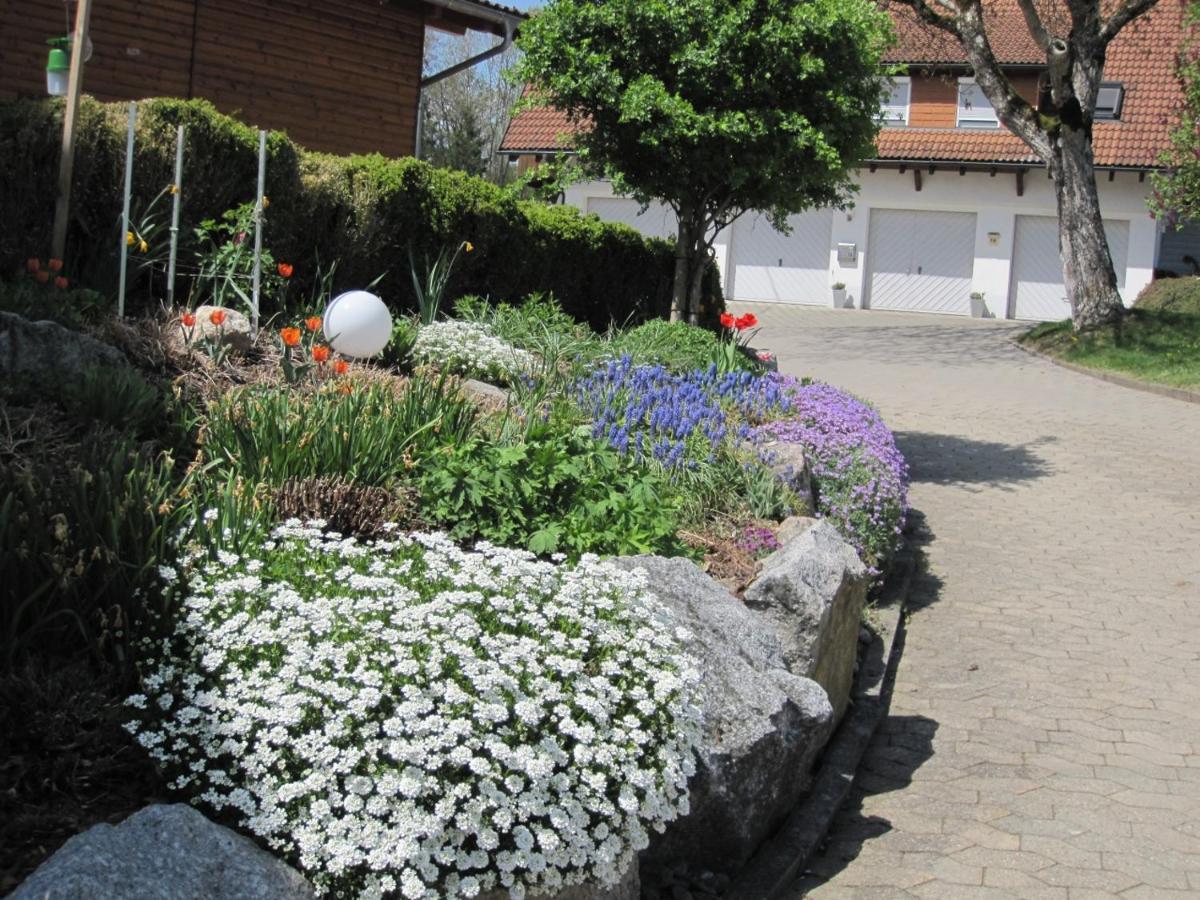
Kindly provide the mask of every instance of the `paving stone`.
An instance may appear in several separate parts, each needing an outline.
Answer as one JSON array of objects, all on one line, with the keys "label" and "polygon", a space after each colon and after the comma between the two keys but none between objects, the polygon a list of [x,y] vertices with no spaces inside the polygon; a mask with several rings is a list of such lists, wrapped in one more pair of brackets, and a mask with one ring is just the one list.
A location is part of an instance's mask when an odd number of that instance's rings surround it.
[{"label": "paving stone", "polygon": [[[1200,407],[1115,386],[1050,365],[1011,346],[1007,339],[1025,326],[908,314],[757,305],[762,343],[776,351],[783,371],[836,383],[873,402],[894,430],[912,469],[911,502],[924,516],[917,540],[925,554],[926,573],[914,583],[914,605],[889,720],[867,755],[866,769],[880,779],[878,793],[855,793],[855,815],[836,820],[861,842],[861,853],[826,868],[813,896],[846,898],[867,887],[889,896],[1152,896],[1181,888],[1200,894],[1200,824],[1200,679],[1195,677],[1200,620],[1194,613],[1200,593],[1200,470]],[[937,856],[970,861],[982,882],[960,884],[961,869],[934,869]],[[1002,864],[1031,855],[1054,862],[1033,875]],[[889,823],[884,838],[863,834],[878,829],[873,819]]]}]

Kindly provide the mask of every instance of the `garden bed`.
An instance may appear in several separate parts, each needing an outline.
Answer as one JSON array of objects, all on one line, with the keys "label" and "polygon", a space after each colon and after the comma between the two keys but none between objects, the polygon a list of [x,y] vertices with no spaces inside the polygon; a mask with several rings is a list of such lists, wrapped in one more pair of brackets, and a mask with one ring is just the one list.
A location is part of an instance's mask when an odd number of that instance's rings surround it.
[{"label": "garden bed", "polygon": [[[450,318],[400,321],[381,365],[338,360],[312,316],[241,347],[225,340],[231,321],[219,314],[202,329],[193,312],[100,329],[99,335],[123,347],[131,363],[94,369],[67,385],[32,371],[3,398],[30,430],[8,449],[0,517],[9,587],[29,600],[4,632],[9,663],[74,653],[106,671],[105,702],[126,697],[125,727],[154,763],[144,789],[129,791],[131,809],[154,795],[182,799],[257,838],[325,890],[465,895],[501,887],[551,893],[566,884],[614,881],[659,828],[688,814],[694,762],[704,764],[702,673],[711,673],[657,584],[601,558],[646,555],[709,571],[731,615],[752,622],[755,678],[770,678],[817,743],[781,756],[810,761],[833,722],[847,663],[801,661],[831,619],[819,606],[803,628],[796,584],[757,578],[801,540],[817,541],[834,560],[815,594],[839,595],[839,579],[852,578],[838,633],[857,644],[856,620],[868,576],[887,570],[906,512],[906,469],[886,427],[870,407],[834,388],[771,372],[742,350],[751,316],[723,335],[660,322],[598,335],[538,296],[516,306],[461,300]],[[49,838],[3,861],[11,885],[57,843]],[[61,838],[119,809],[86,806],[57,820]],[[782,542],[779,527],[794,515],[827,520]],[[796,797],[775,797],[763,822],[780,819]],[[38,785],[27,779],[18,802],[36,806]],[[127,778],[120,765],[100,766],[101,778]],[[761,836],[746,835],[738,852],[744,860]]]}]

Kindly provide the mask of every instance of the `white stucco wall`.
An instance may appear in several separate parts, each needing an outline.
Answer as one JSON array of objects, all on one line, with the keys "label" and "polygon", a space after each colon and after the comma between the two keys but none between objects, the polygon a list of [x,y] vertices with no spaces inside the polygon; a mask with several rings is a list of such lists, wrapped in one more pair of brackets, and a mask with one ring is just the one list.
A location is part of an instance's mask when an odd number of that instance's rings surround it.
[{"label": "white stucco wall", "polygon": [[[1014,235],[1017,215],[1057,215],[1053,187],[1043,170],[1032,169],[1025,174],[1023,196],[1017,196],[1016,176],[1010,172],[967,172],[960,176],[957,166],[921,170],[922,190],[916,191],[913,170],[881,169],[861,172],[856,202],[852,209],[834,213],[829,252],[829,283],[844,282],[854,307],[861,306],[870,257],[868,237],[871,209],[941,210],[976,213],[976,225],[973,289],[986,295],[989,313],[1003,318],[1009,314]],[[1117,172],[1110,182],[1107,171],[1097,174],[1103,218],[1129,222],[1129,242],[1122,296],[1129,305],[1152,278],[1161,232],[1145,205],[1151,187],[1134,173]],[[571,186],[566,192],[565,201],[587,212],[589,198],[614,196],[608,182],[589,182]],[[672,216],[652,213],[634,226],[663,237],[674,236]],[[717,237],[717,261],[723,264],[731,257],[733,236],[731,228]],[[837,263],[837,244],[855,244],[857,251],[855,264],[846,267]],[[727,294],[735,275],[723,267]]]}]

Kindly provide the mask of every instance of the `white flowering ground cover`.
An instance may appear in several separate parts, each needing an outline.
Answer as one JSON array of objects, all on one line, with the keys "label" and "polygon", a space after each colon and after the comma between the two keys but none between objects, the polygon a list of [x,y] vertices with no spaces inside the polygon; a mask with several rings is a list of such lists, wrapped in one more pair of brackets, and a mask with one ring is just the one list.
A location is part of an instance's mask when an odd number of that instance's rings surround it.
[{"label": "white flowering ground cover", "polygon": [[526,350],[518,348],[491,333],[485,324],[458,320],[444,320],[425,325],[420,328],[412,350],[412,358],[418,364],[434,365],[443,370],[468,375],[476,375],[508,382],[533,371],[536,363],[534,356]]},{"label": "white flowering ground cover", "polygon": [[517,898],[587,881],[614,883],[654,830],[688,810],[686,786],[700,733],[697,665],[680,649],[681,634],[647,592],[644,579],[588,556],[571,568],[486,544],[465,552],[440,535],[416,534],[365,545],[291,520],[250,559],[222,552],[220,560],[196,564],[185,588],[178,626],[129,704],[144,711],[126,726],[200,805],[226,814],[299,865],[320,889],[342,896],[467,897],[501,886]]}]

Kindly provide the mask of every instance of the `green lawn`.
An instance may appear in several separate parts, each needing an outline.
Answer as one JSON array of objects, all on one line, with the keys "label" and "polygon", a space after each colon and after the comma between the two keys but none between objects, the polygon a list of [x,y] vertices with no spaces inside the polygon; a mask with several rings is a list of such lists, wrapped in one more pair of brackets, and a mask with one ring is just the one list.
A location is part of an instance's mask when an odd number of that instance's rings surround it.
[{"label": "green lawn", "polygon": [[1019,338],[1023,344],[1061,360],[1086,367],[1125,375],[1142,381],[1200,392],[1200,314],[1149,308],[1133,308],[1120,324],[1082,335],[1075,335],[1069,321],[1040,324]]}]

